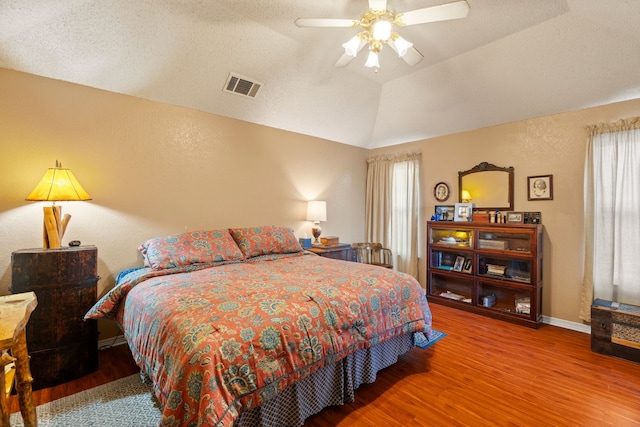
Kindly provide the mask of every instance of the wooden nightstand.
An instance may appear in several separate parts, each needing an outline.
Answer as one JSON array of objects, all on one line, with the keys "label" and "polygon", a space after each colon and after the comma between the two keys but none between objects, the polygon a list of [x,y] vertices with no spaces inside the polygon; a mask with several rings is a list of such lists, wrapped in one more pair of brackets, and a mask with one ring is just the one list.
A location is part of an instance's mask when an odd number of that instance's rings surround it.
[{"label": "wooden nightstand", "polygon": [[34,379],[33,386],[34,390],[50,387],[78,378],[96,370],[98,366],[98,339],[97,322],[94,320],[84,321],[84,314],[90,309],[97,299],[97,248],[93,246],[81,246],[56,249],[28,249],[15,251],[12,255],[12,293],[34,291],[39,304],[26,328],[27,343],[31,360],[31,372]]},{"label": "wooden nightstand", "polygon": [[338,245],[326,246],[314,246],[308,249],[309,251],[317,254],[324,257],[341,260],[348,261],[354,261],[352,252],[351,245],[347,243],[339,243]]}]

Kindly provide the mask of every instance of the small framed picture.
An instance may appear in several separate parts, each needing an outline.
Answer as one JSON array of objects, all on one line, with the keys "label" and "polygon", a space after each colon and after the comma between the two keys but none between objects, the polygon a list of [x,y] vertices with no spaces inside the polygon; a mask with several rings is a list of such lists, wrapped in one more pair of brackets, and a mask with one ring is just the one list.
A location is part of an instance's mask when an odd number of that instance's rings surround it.
[{"label": "small framed picture", "polygon": [[435,216],[437,221],[454,221],[454,205],[435,205]]},{"label": "small framed picture", "polygon": [[473,211],[473,203],[456,203],[455,206],[454,217],[454,221],[461,221],[465,222],[472,221]]},{"label": "small framed picture", "polygon": [[465,259],[463,256],[457,256],[455,262],[453,266],[453,270],[456,271],[462,271],[464,265]]},{"label": "small framed picture", "polygon": [[434,196],[437,201],[442,202],[446,201],[449,197],[450,193],[449,186],[444,182],[440,182],[435,185],[434,190]]},{"label": "small framed picture", "polygon": [[528,200],[553,200],[553,175],[542,175],[538,176],[527,176],[528,188]]},{"label": "small framed picture", "polygon": [[507,212],[506,215],[506,222],[509,223],[523,223],[524,221],[524,216],[523,212]]},{"label": "small framed picture", "polygon": [[466,273],[471,273],[472,271],[472,258],[470,257],[468,258],[466,258],[463,265],[462,271]]}]

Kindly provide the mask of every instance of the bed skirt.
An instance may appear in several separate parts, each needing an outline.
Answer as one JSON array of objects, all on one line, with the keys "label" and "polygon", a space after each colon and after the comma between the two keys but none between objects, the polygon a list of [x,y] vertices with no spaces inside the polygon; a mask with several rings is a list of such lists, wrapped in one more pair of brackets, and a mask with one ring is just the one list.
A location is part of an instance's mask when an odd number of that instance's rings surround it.
[{"label": "bed skirt", "polygon": [[307,378],[286,388],[273,399],[258,407],[242,412],[234,425],[240,427],[296,427],[304,424],[305,419],[319,412],[325,407],[345,404],[355,401],[355,391],[362,383],[372,383],[376,380],[377,372],[397,362],[398,357],[414,347],[411,333],[393,338],[369,349],[365,349],[348,356],[335,364],[322,368]]}]

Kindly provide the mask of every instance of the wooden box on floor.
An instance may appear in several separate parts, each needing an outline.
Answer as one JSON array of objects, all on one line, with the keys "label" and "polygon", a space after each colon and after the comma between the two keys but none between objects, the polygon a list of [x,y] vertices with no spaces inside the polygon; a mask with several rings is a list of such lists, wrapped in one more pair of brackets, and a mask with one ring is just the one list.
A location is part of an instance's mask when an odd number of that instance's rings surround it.
[{"label": "wooden box on floor", "polygon": [[610,301],[596,299],[591,308],[591,348],[593,352],[612,356],[640,363],[640,307],[623,304],[620,304],[618,308],[612,308]]}]

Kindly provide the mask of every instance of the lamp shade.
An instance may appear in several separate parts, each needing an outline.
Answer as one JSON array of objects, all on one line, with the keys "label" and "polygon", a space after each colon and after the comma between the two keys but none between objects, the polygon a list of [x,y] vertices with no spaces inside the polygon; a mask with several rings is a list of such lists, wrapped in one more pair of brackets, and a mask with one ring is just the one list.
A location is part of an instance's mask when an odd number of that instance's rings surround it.
[{"label": "lamp shade", "polygon": [[355,57],[360,49],[364,43],[364,42],[360,37],[359,35],[356,35],[347,42],[342,45],[345,49],[345,53],[350,56]]},{"label": "lamp shade", "polygon": [[366,67],[370,68],[374,67],[378,68],[380,67],[378,57],[378,53],[372,50],[370,50],[368,58],[365,64]]},{"label": "lamp shade", "polygon": [[29,195],[25,200],[32,201],[78,201],[91,200],[91,196],[86,192],[69,169],[58,166],[54,168],[49,168],[34,190]]},{"label": "lamp shade", "polygon": [[395,47],[396,52],[398,53],[399,57],[403,57],[407,52],[413,45],[413,43],[409,42],[400,36],[398,35],[395,39],[390,41],[389,44],[392,44],[392,47]]},{"label": "lamp shade", "polygon": [[326,221],[326,201],[309,201],[307,208],[307,221]]}]

